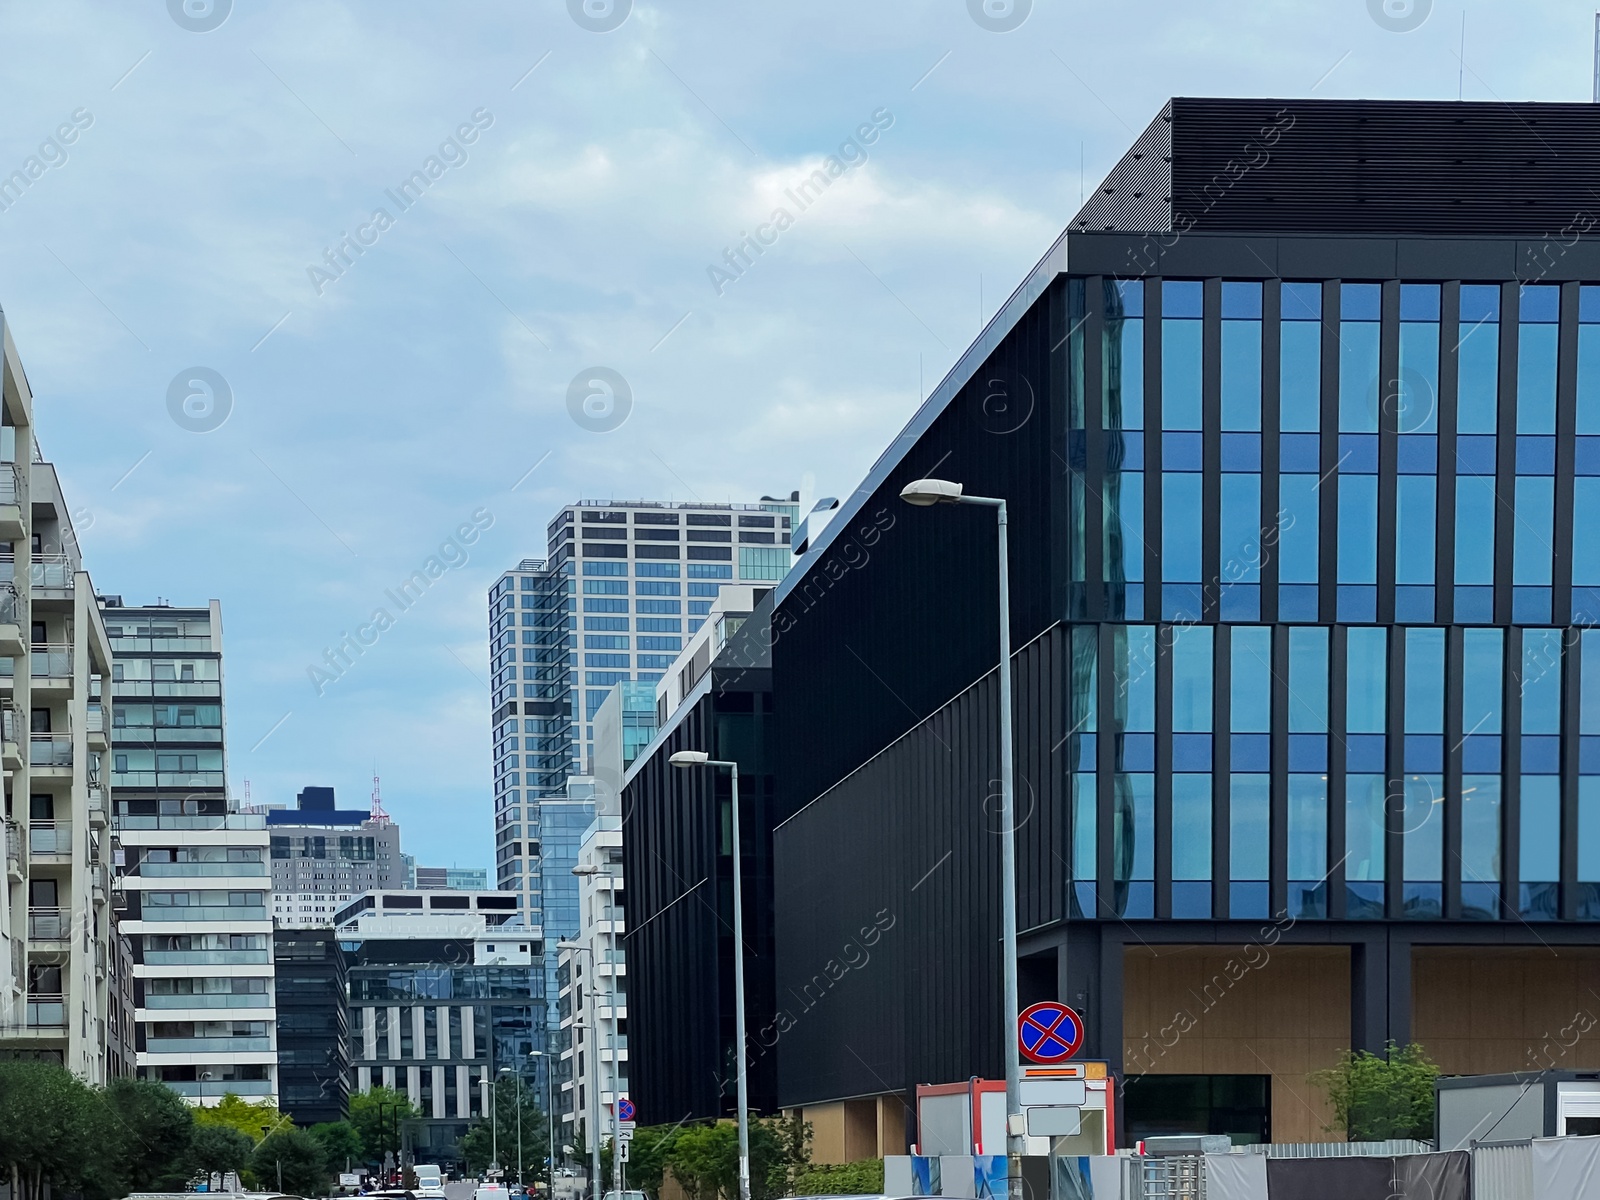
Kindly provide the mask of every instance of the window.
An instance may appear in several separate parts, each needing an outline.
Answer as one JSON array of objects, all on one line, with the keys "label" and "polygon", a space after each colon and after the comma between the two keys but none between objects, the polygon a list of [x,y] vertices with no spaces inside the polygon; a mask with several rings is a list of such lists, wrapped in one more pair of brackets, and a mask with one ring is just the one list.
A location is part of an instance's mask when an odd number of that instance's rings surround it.
[{"label": "window", "polygon": [[1316,283],[1283,283],[1281,295],[1280,427],[1283,432],[1316,432],[1320,427],[1321,321],[1322,287]]},{"label": "window", "polygon": [[1346,283],[1340,287],[1339,374],[1339,428],[1341,433],[1376,433],[1378,426],[1380,284]]},{"label": "window", "polygon": [[1200,281],[1163,281],[1162,362],[1162,409],[1163,429],[1170,431],[1197,431],[1201,429],[1203,362],[1202,335],[1203,288]]}]

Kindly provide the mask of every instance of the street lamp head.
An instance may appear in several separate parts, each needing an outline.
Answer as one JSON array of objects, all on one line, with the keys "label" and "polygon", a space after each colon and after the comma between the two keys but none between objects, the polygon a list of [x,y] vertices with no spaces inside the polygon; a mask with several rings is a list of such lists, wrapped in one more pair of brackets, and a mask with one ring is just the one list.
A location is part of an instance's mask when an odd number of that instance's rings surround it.
[{"label": "street lamp head", "polygon": [[502,1066],[499,1070],[499,1074],[504,1075],[509,1075],[513,1073],[511,1066]]},{"label": "street lamp head", "polygon": [[571,874],[584,877],[599,875],[602,871],[601,867],[596,864],[577,864],[571,868]]},{"label": "street lamp head", "polygon": [[910,504],[921,507],[931,506],[941,503],[953,503],[959,501],[963,493],[963,484],[937,479],[920,479],[912,482],[905,486],[900,493],[902,500]]},{"label": "street lamp head", "polygon": [[686,768],[704,765],[708,762],[709,756],[707,752],[694,750],[682,750],[671,755],[669,761],[672,766],[680,768]]},{"label": "street lamp head", "polygon": [[566,940],[560,940],[556,945],[558,950],[566,950],[571,951],[588,949],[584,944],[576,941]]}]

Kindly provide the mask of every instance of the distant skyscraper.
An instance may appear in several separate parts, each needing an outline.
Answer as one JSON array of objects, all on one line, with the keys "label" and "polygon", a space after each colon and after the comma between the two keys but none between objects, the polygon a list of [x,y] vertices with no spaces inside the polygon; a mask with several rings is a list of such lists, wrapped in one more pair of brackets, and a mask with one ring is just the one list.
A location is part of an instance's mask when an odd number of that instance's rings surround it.
[{"label": "distant skyscraper", "polygon": [[367,808],[337,810],[333,787],[306,787],[298,794],[296,809],[272,808],[265,813],[270,836],[273,885],[273,915],[278,926],[286,928],[332,927],[334,914],[357,896],[372,890],[407,886],[400,848],[400,827],[386,819],[373,820]]}]

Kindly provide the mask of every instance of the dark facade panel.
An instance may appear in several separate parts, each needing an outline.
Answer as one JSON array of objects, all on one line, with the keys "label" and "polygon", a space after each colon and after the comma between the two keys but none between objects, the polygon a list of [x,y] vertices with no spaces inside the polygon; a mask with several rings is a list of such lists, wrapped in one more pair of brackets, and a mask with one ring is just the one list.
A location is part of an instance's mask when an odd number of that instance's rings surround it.
[{"label": "dark facade panel", "polygon": [[302,1127],[343,1120],[347,1116],[351,1081],[350,1042],[348,1031],[345,957],[332,929],[278,930],[273,938],[279,1068],[279,1108]]},{"label": "dark facade panel", "polygon": [[1064,607],[1060,556],[1051,549],[1063,532],[1057,514],[1064,506],[1068,450],[1057,408],[1064,395],[1067,331],[1064,285],[1046,291],[860,509],[781,599],[773,614],[773,665],[785,691],[804,697],[828,696],[828,702],[779,706],[778,768],[780,810],[787,813],[811,800],[994,667],[997,661],[996,538],[994,511],[970,506],[913,509],[898,498],[904,484],[931,475],[962,482],[969,494],[1005,497],[1010,509],[1013,645],[1025,644],[1058,618]]},{"label": "dark facade panel", "polygon": [[756,1112],[771,1112],[776,1104],[776,1057],[766,1045],[775,1035],[761,1032],[774,1008],[773,902],[771,876],[771,833],[776,817],[771,757],[771,672],[741,665],[725,671],[713,663],[706,693],[654,745],[654,751],[623,790],[624,871],[629,890],[628,935],[630,1097],[651,1124],[732,1115],[736,1102],[732,860],[728,838],[731,792],[729,772],[721,769],[676,769],[667,760],[679,749],[696,749],[740,763],[740,806],[744,847],[743,870],[750,1104]]},{"label": "dark facade panel", "polygon": [[[779,1103],[786,1106],[893,1091],[909,1092],[918,1082],[942,1082],[1001,1072],[1000,870],[997,687],[993,671],[785,823],[774,834],[778,947],[777,1010],[751,1022],[778,1029]],[[1021,926],[1044,924],[1058,915],[1065,886],[1062,721],[1067,637],[1059,625],[1016,654],[1018,861]]]}]

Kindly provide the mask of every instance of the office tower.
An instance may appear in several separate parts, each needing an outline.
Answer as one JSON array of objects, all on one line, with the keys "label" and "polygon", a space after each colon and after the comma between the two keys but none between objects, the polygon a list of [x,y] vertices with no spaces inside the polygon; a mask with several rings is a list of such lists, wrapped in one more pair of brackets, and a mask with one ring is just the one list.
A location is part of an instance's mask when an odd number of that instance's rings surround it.
[{"label": "office tower", "polygon": [[45,1058],[96,1084],[121,1070],[121,1041],[108,1063],[108,1044],[123,1031],[110,1028],[117,1013],[110,976],[118,936],[111,905],[114,849],[104,762],[108,736],[101,700],[113,657],[55,467],[40,458],[32,438],[31,397],[7,329],[0,332],[4,382],[0,400],[5,422],[0,441],[0,651],[0,756],[4,757],[6,881],[0,911],[0,1057]]},{"label": "office tower", "polygon": [[[301,1128],[346,1119],[352,1078],[347,1007],[347,965],[330,917],[325,928],[277,928],[272,938],[278,1046],[279,1109]],[[343,1162],[329,1166],[343,1168]]]},{"label": "office tower", "polygon": [[[490,1089],[507,1066],[543,1097],[538,1059],[531,1053],[544,1047],[546,1011],[541,945],[536,933],[517,921],[515,898],[500,892],[378,891],[359,897],[336,916],[336,935],[347,956],[351,1056],[358,1093],[380,1085],[406,1092],[423,1117],[404,1123],[402,1153],[407,1161],[436,1163],[459,1172],[459,1141],[471,1122],[490,1113]],[[528,1167],[545,1157],[545,1145],[523,1147]],[[502,1136],[500,1154],[505,1164],[508,1147]]]},{"label": "office tower", "polygon": [[414,888],[425,890],[487,890],[489,886],[487,869],[481,868],[432,867],[416,866]]},{"label": "office tower", "polygon": [[139,1074],[164,1081],[197,1104],[216,1104],[227,1091],[254,1099],[277,1100],[269,842],[263,815],[240,812],[227,793],[221,606],[125,606],[120,596],[103,596],[99,615],[117,656],[112,675],[112,782],[117,791],[116,826],[125,860],[123,929],[130,937],[134,959]]},{"label": "office tower", "polygon": [[359,895],[375,889],[401,887],[406,883],[400,847],[400,828],[385,815],[374,817],[368,809],[338,809],[333,787],[305,787],[298,793],[295,809],[268,807],[265,816],[269,833],[273,887],[273,916],[278,928],[331,927],[334,914]]},{"label": "office tower", "polygon": [[[1159,114],[775,591],[772,625],[774,803],[745,806],[747,839],[771,839],[778,1011],[752,1010],[752,1035],[777,1062],[775,1103],[824,1129],[889,1131],[917,1084],[1000,1078],[1015,1036],[1002,1011],[996,509],[975,505],[908,506],[901,490],[929,474],[1008,505],[1020,1001],[1065,1000],[1084,1018],[1083,1056],[1121,1076],[1116,1144],[1176,1128],[1225,1132],[1242,1141],[1327,1139],[1332,1115],[1305,1075],[1356,1051],[1418,1041],[1447,1074],[1528,1070],[1554,1013],[1578,1012],[1600,961],[1600,761],[1590,740],[1600,729],[1600,533],[1586,517],[1600,497],[1600,270],[1588,158],[1600,145],[1600,105],[1176,99]],[[635,1085],[657,1080],[675,1114],[730,1043],[689,1061],[645,1019],[655,980],[639,933],[629,943]],[[643,854],[628,859],[631,928],[675,920],[669,878]],[[687,781],[662,779],[661,798],[693,796]]]}]

